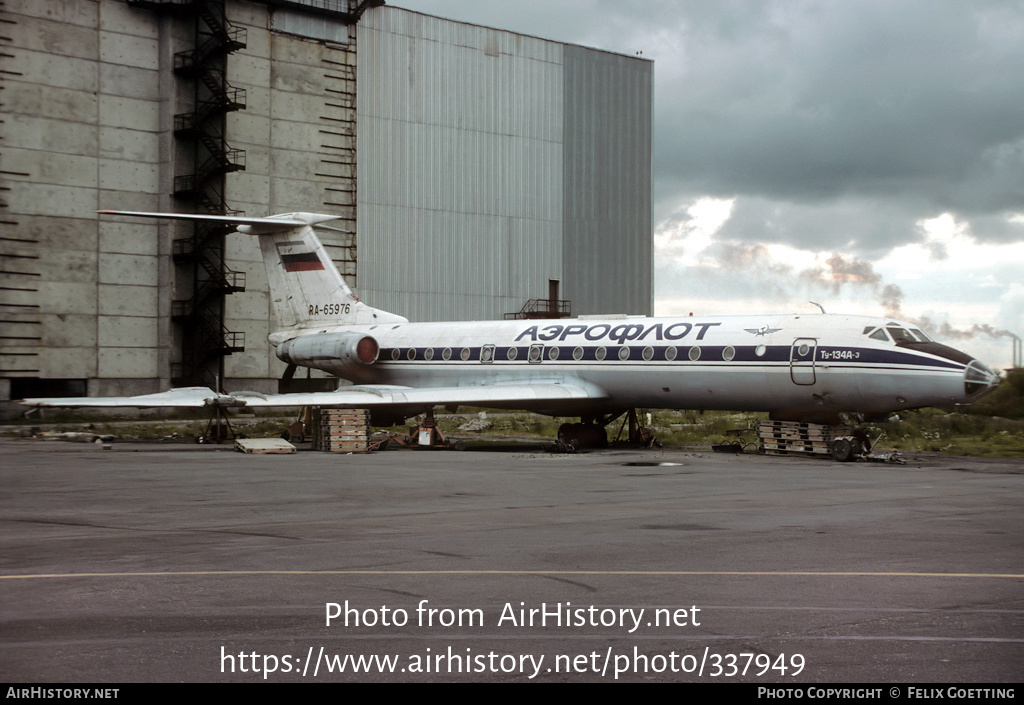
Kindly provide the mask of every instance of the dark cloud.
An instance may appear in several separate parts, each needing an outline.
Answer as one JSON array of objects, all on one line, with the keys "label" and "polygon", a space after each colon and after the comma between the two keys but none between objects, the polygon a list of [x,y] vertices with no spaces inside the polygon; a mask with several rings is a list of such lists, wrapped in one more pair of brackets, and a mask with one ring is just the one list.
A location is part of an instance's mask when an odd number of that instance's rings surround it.
[{"label": "dark cloud", "polygon": [[896,246],[920,240],[921,234],[915,223],[916,215],[908,212],[899,204],[888,201],[874,202],[865,198],[830,199],[817,203],[796,203],[788,201],[775,201],[764,197],[754,196],[736,200],[731,218],[725,224],[719,234],[722,238],[763,242],[786,243],[798,248],[814,252],[831,250],[879,255]]},{"label": "dark cloud", "polygon": [[[1016,146],[1024,136],[1024,74],[1017,67],[1024,65],[1024,13],[1007,11],[1007,3],[910,1],[897,3],[869,1],[786,3],[756,3],[745,23],[701,24],[680,37],[685,71],[666,97],[659,82],[657,173],[683,179],[696,192],[726,195],[751,194],[795,202],[857,194],[888,199],[902,192],[933,201],[938,208],[1008,209],[1024,206],[1024,184],[1006,185],[997,193],[968,186],[1024,164]],[[712,37],[694,37],[695,31],[712,31]]]},{"label": "dark cloud", "polygon": [[523,0],[513,3],[472,0],[395,0],[393,4],[475,23],[627,53],[641,51],[655,62],[656,214],[667,218],[674,203],[704,195],[739,199],[729,236],[740,241],[781,241],[801,247],[824,240],[823,247],[873,255],[923,237],[915,222],[948,210],[972,222],[972,233],[981,242],[1009,242],[1024,239],[1024,225],[1007,223],[1007,215],[1024,209],[1024,5],[1000,0],[717,0],[713,2],[628,0]]}]

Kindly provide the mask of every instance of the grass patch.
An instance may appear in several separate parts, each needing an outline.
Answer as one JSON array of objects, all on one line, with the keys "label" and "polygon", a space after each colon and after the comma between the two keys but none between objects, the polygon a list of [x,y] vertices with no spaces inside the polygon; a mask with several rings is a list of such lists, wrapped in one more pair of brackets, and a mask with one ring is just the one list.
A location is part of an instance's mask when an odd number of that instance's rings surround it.
[{"label": "grass patch", "polygon": [[[138,419],[124,421],[121,416],[117,420],[105,419],[100,421],[77,419],[61,421],[47,418],[44,422],[23,422],[0,427],[5,435],[22,435],[29,429],[36,429],[40,432],[56,431],[93,433],[98,436],[111,436],[118,441],[162,441],[191,442],[207,431],[209,420],[206,416],[201,418],[185,419],[163,419],[151,421]],[[279,437],[287,425],[292,422],[294,418],[254,418],[250,416],[230,419],[232,428],[238,436],[252,438]]]},{"label": "grass patch", "polygon": [[[900,412],[898,420],[863,425],[872,441],[881,436],[877,446],[881,450],[927,451],[955,455],[1008,458],[1024,457],[1024,419],[1011,419],[935,409],[926,409],[914,412]],[[665,446],[706,446],[723,442],[757,444],[756,429],[758,421],[767,419],[767,413],[659,410],[641,413],[641,422],[649,426]],[[497,413],[486,414],[493,426],[483,431],[460,431],[457,427],[478,415],[443,415],[436,418],[444,434],[465,437],[519,437],[553,440],[560,424],[579,421],[574,418],[552,418],[529,413]],[[622,423],[622,418],[607,426],[609,440],[614,440]],[[404,434],[415,419],[412,423],[381,429]]]},{"label": "grass patch", "polygon": [[900,412],[899,420],[869,425],[868,431],[873,440],[882,431],[885,435],[878,445],[899,450],[938,452],[951,455],[965,455],[985,457],[1024,458],[1024,420],[957,412],[949,412],[937,409],[924,409],[916,412]]}]

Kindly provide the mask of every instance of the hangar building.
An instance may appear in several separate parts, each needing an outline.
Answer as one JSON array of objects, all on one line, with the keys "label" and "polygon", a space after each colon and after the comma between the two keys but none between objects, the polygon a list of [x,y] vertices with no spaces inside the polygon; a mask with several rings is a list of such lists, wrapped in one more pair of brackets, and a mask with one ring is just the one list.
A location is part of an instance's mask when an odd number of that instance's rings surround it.
[{"label": "hangar building", "polygon": [[139,394],[190,384],[275,392],[284,367],[265,340],[274,325],[259,248],[254,239],[224,228],[96,216],[97,209],[229,213],[259,216],[294,210],[342,215],[320,234],[340,270],[364,302],[417,320],[474,320],[519,315],[650,314],[653,302],[651,165],[653,64],[647,60],[419,14],[373,0],[5,0],[0,11],[0,102],[0,397]]}]

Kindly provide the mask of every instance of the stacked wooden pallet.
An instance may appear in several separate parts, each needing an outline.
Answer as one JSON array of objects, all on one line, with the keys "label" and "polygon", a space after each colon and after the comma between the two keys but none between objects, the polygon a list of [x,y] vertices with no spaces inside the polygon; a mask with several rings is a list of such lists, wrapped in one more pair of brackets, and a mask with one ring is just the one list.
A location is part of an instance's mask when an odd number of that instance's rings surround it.
[{"label": "stacked wooden pallet", "polygon": [[782,421],[760,421],[757,428],[761,451],[767,454],[776,454],[783,455],[797,453],[801,454],[830,456],[832,443],[836,437],[850,435],[851,429],[847,426],[834,426]]},{"label": "stacked wooden pallet", "polygon": [[371,435],[370,414],[367,409],[320,409],[313,412],[313,449],[329,452],[367,452]]}]

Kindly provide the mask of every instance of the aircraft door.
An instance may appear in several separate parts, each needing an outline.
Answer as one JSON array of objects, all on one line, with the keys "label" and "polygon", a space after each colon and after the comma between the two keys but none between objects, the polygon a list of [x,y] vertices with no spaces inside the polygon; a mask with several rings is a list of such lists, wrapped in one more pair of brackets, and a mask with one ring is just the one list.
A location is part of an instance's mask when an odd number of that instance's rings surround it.
[{"label": "aircraft door", "polygon": [[799,338],[794,341],[791,350],[791,380],[798,385],[813,385],[816,381],[815,359],[817,339],[807,338]]}]

